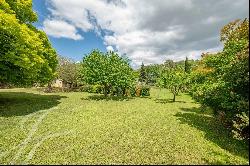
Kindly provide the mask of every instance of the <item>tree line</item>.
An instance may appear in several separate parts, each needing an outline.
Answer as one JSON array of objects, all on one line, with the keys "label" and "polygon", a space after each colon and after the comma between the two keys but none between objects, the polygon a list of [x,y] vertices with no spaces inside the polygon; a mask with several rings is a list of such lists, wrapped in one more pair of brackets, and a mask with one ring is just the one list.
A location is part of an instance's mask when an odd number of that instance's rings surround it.
[{"label": "tree line", "polygon": [[214,113],[225,126],[231,130],[235,138],[243,140],[249,140],[249,62],[249,19],[243,20],[236,20],[224,26],[221,30],[220,38],[224,46],[222,51],[213,54],[209,53],[203,53],[200,60],[196,61],[189,61],[186,57],[186,60],[181,62],[174,62],[171,60],[166,60],[162,65],[155,65],[145,66],[142,64],[140,71],[140,80],[143,80],[150,84],[169,89],[173,94],[173,101],[175,101],[176,96],[180,91],[188,92],[193,98],[204,106],[207,106],[213,109]]},{"label": "tree line", "polygon": [[190,76],[191,83],[190,92],[194,99],[204,105],[211,107],[216,115],[218,115],[224,124],[233,131],[234,137],[241,139],[249,140],[249,69],[249,20],[245,19],[246,20],[236,20],[224,26],[221,30],[221,41],[224,45],[223,51],[213,54],[206,53],[202,55],[202,59],[198,62],[198,66],[193,71]]}]

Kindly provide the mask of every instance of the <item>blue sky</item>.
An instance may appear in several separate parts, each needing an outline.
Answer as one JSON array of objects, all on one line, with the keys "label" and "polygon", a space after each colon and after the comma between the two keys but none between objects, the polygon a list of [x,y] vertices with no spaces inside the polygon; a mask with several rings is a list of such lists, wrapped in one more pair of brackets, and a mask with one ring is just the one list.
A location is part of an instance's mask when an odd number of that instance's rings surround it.
[{"label": "blue sky", "polygon": [[[97,48],[101,50],[102,51],[106,51],[106,48],[101,37],[97,36],[96,33],[90,31],[85,33],[81,31],[79,32],[83,37],[84,35],[84,40],[75,40],[67,38],[56,38],[52,36],[48,35],[49,38],[53,46],[56,50],[58,54],[72,59],[75,61],[81,61],[84,55],[89,53],[93,49]],[[44,20],[48,17],[49,17],[48,4],[46,6],[46,0],[33,0],[33,8],[36,12],[39,18],[38,22],[34,23],[35,26],[40,29],[42,28]]]},{"label": "blue sky", "polygon": [[83,56],[92,50],[97,48],[102,51],[113,50],[117,51],[120,55],[125,54],[131,61],[131,65],[135,68],[141,65],[142,61],[145,65],[152,64],[159,64],[168,59],[176,61],[183,60],[187,57],[190,59],[199,59],[202,52],[217,52],[223,49],[223,45],[220,41],[220,30],[223,26],[236,19],[241,19],[248,18],[249,8],[249,0],[185,0],[136,0],[33,0],[33,7],[39,17],[39,21],[33,25],[46,32],[59,55],[65,56],[77,61],[81,61]]}]

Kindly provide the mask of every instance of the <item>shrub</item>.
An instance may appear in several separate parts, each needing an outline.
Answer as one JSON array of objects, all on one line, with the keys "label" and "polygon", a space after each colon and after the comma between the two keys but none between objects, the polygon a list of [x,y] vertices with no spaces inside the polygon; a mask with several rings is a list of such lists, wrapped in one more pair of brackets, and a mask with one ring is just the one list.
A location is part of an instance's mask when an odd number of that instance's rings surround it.
[{"label": "shrub", "polygon": [[137,86],[133,86],[129,88],[129,92],[132,97],[136,97],[134,96],[138,97],[145,96],[150,96],[150,87],[145,85],[135,85]]},{"label": "shrub", "polygon": [[123,91],[124,89],[120,87],[117,87],[119,88],[115,88],[117,89],[116,93],[118,93],[115,95],[119,96],[126,95],[122,93],[124,92]]},{"label": "shrub", "polygon": [[132,96],[131,93],[130,89],[128,88],[125,89],[125,94],[123,95],[128,96],[126,97]]},{"label": "shrub", "polygon": [[137,87],[136,85],[135,93],[136,91],[136,96],[139,97],[141,96],[141,90],[142,90],[140,85],[138,85]]},{"label": "shrub", "polygon": [[92,86],[90,85],[84,85],[80,87],[79,90],[79,91],[83,92],[87,92],[92,93]]},{"label": "shrub", "polygon": [[91,89],[91,92],[94,93],[103,93],[103,86],[102,86],[98,84],[97,85],[93,85]]},{"label": "shrub", "polygon": [[148,86],[142,86],[141,89],[141,96],[150,96],[150,87]]},{"label": "shrub", "polygon": [[230,23],[223,28],[221,32],[221,40],[224,44],[223,51],[215,54],[204,54],[196,69],[191,73],[192,83],[191,93],[194,99],[204,105],[211,107],[224,125],[232,130],[235,138],[243,140],[249,139],[248,133],[246,132],[249,127],[249,78],[249,21],[247,20],[242,21],[238,20]]},{"label": "shrub", "polygon": [[133,97],[137,96],[136,95],[136,88],[137,87],[134,86],[130,87],[129,92],[130,90],[130,95]]},{"label": "shrub", "polygon": [[[137,85],[135,86],[131,86],[130,88],[112,87],[110,90],[110,94],[112,95],[123,96],[121,95],[128,96],[137,97],[146,96],[150,96],[150,87],[145,85]],[[96,85],[84,85],[78,88],[76,91],[92,93],[100,93],[98,94],[104,93],[104,87],[102,85],[98,85],[98,84]]]},{"label": "shrub", "polygon": [[242,114],[237,114],[235,120],[233,122],[233,129],[232,131],[234,135],[234,138],[241,140],[246,140],[248,139],[249,141],[249,118],[244,111]]}]

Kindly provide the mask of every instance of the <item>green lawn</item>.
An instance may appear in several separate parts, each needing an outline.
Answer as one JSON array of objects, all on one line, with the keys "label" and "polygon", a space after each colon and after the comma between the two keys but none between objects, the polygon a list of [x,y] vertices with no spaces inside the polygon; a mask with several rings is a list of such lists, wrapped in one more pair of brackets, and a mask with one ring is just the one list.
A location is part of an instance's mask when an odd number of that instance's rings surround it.
[{"label": "green lawn", "polygon": [[0,90],[0,164],[249,164],[248,153],[248,147],[244,144],[231,138],[223,127],[217,123],[215,119],[207,112],[202,112],[198,104],[193,101],[190,96],[184,94],[177,96],[175,104],[171,102],[172,95],[164,89],[160,92],[156,89],[151,89],[151,96],[148,98],[127,98],[122,101],[120,98],[111,98],[105,99],[101,96],[80,92],[45,94],[34,89],[12,89],[8,90]]}]

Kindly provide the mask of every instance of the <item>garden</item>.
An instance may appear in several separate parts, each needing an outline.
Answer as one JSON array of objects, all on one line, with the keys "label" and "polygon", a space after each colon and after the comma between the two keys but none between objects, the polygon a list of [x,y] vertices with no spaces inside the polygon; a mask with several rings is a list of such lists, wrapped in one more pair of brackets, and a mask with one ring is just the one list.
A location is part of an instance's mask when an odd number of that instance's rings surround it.
[{"label": "garden", "polygon": [[129,56],[119,54],[119,52],[94,49],[82,57],[80,62],[58,55],[56,51],[52,46],[46,33],[32,25],[38,19],[32,8],[32,0],[22,1],[0,0],[0,160],[0,164],[145,164],[188,164],[229,165],[249,164],[249,19],[231,21],[222,27],[220,33],[220,40],[224,50],[214,53],[202,53],[201,59],[188,59],[177,61],[166,59],[161,63],[146,65],[142,62],[140,66],[132,67]]}]

